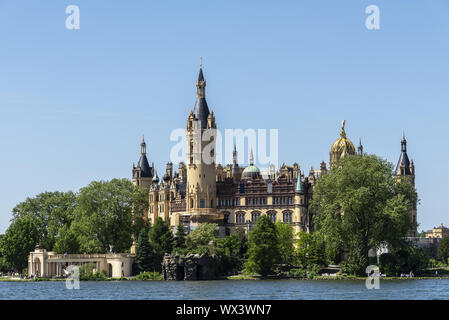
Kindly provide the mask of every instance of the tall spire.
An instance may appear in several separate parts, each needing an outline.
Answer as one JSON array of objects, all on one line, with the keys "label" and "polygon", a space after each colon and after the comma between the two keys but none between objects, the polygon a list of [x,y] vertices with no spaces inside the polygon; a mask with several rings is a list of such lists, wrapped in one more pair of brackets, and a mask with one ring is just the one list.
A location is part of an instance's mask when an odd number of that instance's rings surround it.
[{"label": "tall spire", "polygon": [[141,149],[141,153],[142,155],[146,155],[146,144],[144,138],[144,134],[142,137]]},{"label": "tall spire", "polygon": [[193,113],[196,119],[200,121],[202,130],[207,127],[207,120],[210,112],[205,98],[205,92],[206,82],[204,78],[202,67],[202,60],[201,58],[200,69],[198,79],[196,83],[197,91],[197,95],[196,102],[194,108]]},{"label": "tall spire", "polygon": [[301,179],[301,172],[299,172],[296,186],[296,192],[303,192],[304,190],[303,185]]},{"label": "tall spire", "polygon": [[238,157],[236,146],[234,143],[233,158],[233,164],[236,165],[237,163],[237,155]]},{"label": "tall spire", "polygon": [[359,139],[358,154],[361,155],[363,155],[363,146],[361,142],[361,138],[359,138]]},{"label": "tall spire", "polygon": [[200,59],[200,69],[197,82],[196,81],[197,91],[197,97],[201,98],[205,98],[205,92],[206,82],[205,82],[203,73],[202,68],[202,56]]},{"label": "tall spire", "polygon": [[152,177],[152,169],[149,164],[146,153],[146,143],[144,137],[145,136],[142,136],[141,149],[141,155],[137,166],[141,168],[141,177]]},{"label": "tall spire", "polygon": [[251,166],[255,165],[254,164],[254,159],[253,152],[252,148],[251,148],[249,161]]},{"label": "tall spire", "polygon": [[405,133],[403,132],[401,143],[401,152],[407,152],[407,142],[405,137]]},{"label": "tall spire", "polygon": [[395,174],[398,176],[412,175],[410,168],[410,162],[407,153],[407,142],[405,137],[405,133],[403,132],[401,143],[401,152],[399,160],[396,167]]}]

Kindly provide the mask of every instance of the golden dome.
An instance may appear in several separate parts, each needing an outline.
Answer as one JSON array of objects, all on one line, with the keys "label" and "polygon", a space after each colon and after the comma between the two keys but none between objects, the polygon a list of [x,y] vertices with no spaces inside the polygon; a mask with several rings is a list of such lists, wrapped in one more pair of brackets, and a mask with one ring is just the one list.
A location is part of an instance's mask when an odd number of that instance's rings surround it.
[{"label": "golden dome", "polygon": [[333,144],[331,148],[331,153],[337,153],[343,155],[349,154],[354,156],[355,152],[355,148],[353,144],[346,136],[345,130],[344,128],[345,124],[345,120],[343,120],[341,129],[340,134],[340,138],[336,140]]}]

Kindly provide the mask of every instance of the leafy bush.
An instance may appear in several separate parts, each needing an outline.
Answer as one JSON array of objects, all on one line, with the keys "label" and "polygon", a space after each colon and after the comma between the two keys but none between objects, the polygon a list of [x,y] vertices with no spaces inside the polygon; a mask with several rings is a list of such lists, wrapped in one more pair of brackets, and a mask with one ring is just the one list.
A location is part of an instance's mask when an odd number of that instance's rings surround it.
[{"label": "leafy bush", "polygon": [[290,277],[301,278],[303,279],[307,278],[307,270],[300,268],[294,268],[289,271],[289,275]]},{"label": "leafy bush", "polygon": [[381,271],[389,276],[397,276],[402,273],[407,273],[412,272],[418,275],[422,273],[427,267],[429,262],[426,257],[422,250],[407,244],[400,247],[395,249],[391,252],[382,254],[379,259],[379,267]]},{"label": "leafy bush", "polygon": [[143,272],[135,277],[135,279],[140,280],[163,280],[163,277],[161,273],[157,272]]}]

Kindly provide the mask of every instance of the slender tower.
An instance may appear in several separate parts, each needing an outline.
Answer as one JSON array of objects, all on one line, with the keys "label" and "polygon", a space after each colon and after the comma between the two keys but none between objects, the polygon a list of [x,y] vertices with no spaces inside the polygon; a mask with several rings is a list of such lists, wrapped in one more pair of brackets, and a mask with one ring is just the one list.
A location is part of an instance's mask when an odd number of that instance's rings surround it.
[{"label": "slender tower", "polygon": [[142,187],[149,189],[152,183],[152,181],[154,166],[150,167],[147,157],[146,147],[146,143],[144,137],[142,137],[141,148],[141,155],[137,165],[137,168],[133,163],[132,176],[132,180],[133,184]]},{"label": "slender tower", "polygon": [[[404,132],[403,134],[401,144],[401,152],[400,157],[397,164],[395,172],[395,176],[398,178],[404,177],[409,179],[410,183],[415,187],[415,167],[413,161],[414,160],[410,161],[407,154],[407,143]],[[411,212],[411,217],[413,225],[411,230],[410,230],[408,236],[415,237],[417,233],[417,208],[416,203],[414,203]]]},{"label": "slender tower", "polygon": [[219,218],[216,213],[216,177],[215,154],[215,145],[216,127],[214,113],[209,111],[205,96],[205,92],[206,82],[203,75],[202,65],[201,63],[198,79],[196,83],[197,91],[196,103],[188,118],[186,129],[187,153],[187,169],[186,210],[190,217],[190,223],[193,228],[204,222],[215,222]]}]

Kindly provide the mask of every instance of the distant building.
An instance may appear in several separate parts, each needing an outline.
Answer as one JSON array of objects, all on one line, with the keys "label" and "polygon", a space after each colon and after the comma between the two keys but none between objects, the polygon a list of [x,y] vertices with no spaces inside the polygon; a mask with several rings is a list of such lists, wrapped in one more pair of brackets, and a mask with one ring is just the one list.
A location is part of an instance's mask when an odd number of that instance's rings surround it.
[{"label": "distant building", "polygon": [[37,245],[34,252],[30,252],[28,260],[28,276],[34,276],[51,278],[56,277],[65,277],[69,275],[69,266],[77,266],[79,267],[85,264],[89,264],[95,266],[93,271],[100,272],[104,272],[107,277],[119,278],[123,276],[132,276],[132,265],[135,255],[122,253],[120,254],[61,254],[43,249],[38,245]]},{"label": "distant building", "polygon": [[425,237],[428,238],[434,238],[442,239],[449,235],[449,228],[443,226],[443,223],[441,223],[439,227],[435,227],[431,230],[427,231]]}]

